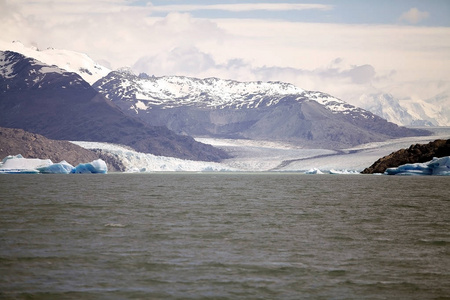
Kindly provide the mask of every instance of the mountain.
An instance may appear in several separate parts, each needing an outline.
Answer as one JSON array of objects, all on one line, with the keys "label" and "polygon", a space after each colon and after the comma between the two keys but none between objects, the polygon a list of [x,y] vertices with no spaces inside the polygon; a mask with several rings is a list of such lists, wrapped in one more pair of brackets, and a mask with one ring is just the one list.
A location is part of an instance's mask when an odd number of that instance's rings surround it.
[{"label": "mountain", "polygon": [[68,72],[73,72],[79,75],[87,82],[91,85],[99,79],[107,75],[111,70],[93,61],[88,55],[74,51],[60,49],[50,48],[43,50],[41,50],[35,47],[27,47],[17,40],[11,43],[7,43],[0,41],[0,50],[5,51],[10,51],[19,53],[27,57],[32,58],[45,64],[52,66],[56,66]]},{"label": "mountain", "polygon": [[373,113],[382,117],[391,122],[405,126],[450,126],[450,110],[447,104],[450,98],[446,93],[441,93],[438,95],[429,99],[424,100],[418,99],[407,99],[399,100],[392,95],[387,93],[375,93],[373,94],[363,94],[355,104]]},{"label": "mountain", "polygon": [[[449,87],[442,83],[437,88],[440,92],[436,95],[427,99],[397,99],[391,94],[383,92],[368,94],[364,94],[347,100],[351,104],[369,111],[393,123],[403,126],[450,126],[450,109],[448,104],[450,97],[450,92]],[[111,70],[94,61],[86,54],[68,50],[51,48],[43,49],[39,49],[36,47],[27,47],[18,41],[10,42],[0,41],[0,50],[17,52],[40,61],[49,65],[54,65],[69,72],[73,72],[78,74],[87,82],[92,85],[98,80],[107,75]]]},{"label": "mountain", "polygon": [[406,164],[422,163],[430,161],[436,157],[441,157],[450,156],[450,139],[445,140],[439,139],[441,140],[436,140],[427,144],[415,144],[406,149],[401,149],[379,159],[369,167],[363,170],[362,174],[384,173],[387,168],[397,167]]},{"label": "mountain", "polygon": [[52,139],[63,140],[94,141],[107,142],[127,145],[140,152],[197,160],[206,160],[217,161],[223,158],[228,157],[226,153],[211,146],[199,143],[190,137],[178,135],[164,127],[150,126],[134,118],[127,116],[115,106],[112,102],[107,100],[76,73],[68,72],[55,66],[50,66],[32,58],[28,58],[16,52],[6,51],[0,53],[0,126],[12,128],[20,128],[33,133],[38,133]]},{"label": "mountain", "polygon": [[95,83],[93,87],[129,115],[134,116],[153,126],[165,126],[178,133],[199,137],[236,138],[283,141],[307,147],[319,147],[335,149],[397,137],[423,135],[430,134],[426,131],[409,129],[395,125],[369,112],[324,93],[313,91],[306,91],[291,84],[278,82],[240,82],[214,78],[200,79],[176,76],[155,77],[144,74],[136,75],[126,69],[112,72]]}]

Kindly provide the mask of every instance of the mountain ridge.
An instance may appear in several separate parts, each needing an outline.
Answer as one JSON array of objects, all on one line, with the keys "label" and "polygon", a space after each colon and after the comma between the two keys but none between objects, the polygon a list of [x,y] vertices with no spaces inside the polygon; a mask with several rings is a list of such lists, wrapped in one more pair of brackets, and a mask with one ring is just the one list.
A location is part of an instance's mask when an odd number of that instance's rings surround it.
[{"label": "mountain ridge", "polygon": [[291,142],[310,147],[341,148],[374,141],[380,141],[393,137],[417,135],[427,135],[426,131],[416,130],[399,127],[363,109],[356,107],[328,94],[316,91],[306,91],[288,83],[272,82],[242,82],[213,78],[200,79],[180,76],[171,76],[155,77],[144,74],[136,75],[129,70],[123,71],[113,71],[95,83],[93,87],[129,115],[134,116],[153,126],[165,126],[176,132],[197,137],[242,138]]},{"label": "mountain ridge", "polygon": [[32,58],[28,58],[18,53],[9,51],[0,52],[0,126],[12,128],[20,128],[34,133],[38,133],[52,139],[98,141],[128,145],[138,151],[155,154],[197,160],[207,160],[218,161],[229,156],[226,153],[209,145],[198,143],[192,137],[178,135],[165,127],[150,126],[134,118],[129,117],[117,108],[115,104],[107,100],[94,89],[76,73],[66,71],[55,66],[49,66]]},{"label": "mountain ridge", "polygon": [[[450,126],[450,111],[447,104],[450,93],[449,88],[439,87],[440,92],[434,96],[426,99],[418,99],[417,97],[401,99],[395,97],[387,91],[381,91],[371,94],[363,94],[359,96],[355,95],[345,101],[351,104],[369,111],[389,121],[401,126]],[[51,48],[42,50],[35,47],[27,47],[18,41],[7,43],[0,41],[0,50],[8,50],[20,53],[28,57],[32,57],[49,65],[55,65],[69,72],[76,72],[86,81],[92,85],[99,79],[107,75],[112,70],[94,61],[86,54],[68,50]],[[140,105],[144,105],[143,101]]]}]

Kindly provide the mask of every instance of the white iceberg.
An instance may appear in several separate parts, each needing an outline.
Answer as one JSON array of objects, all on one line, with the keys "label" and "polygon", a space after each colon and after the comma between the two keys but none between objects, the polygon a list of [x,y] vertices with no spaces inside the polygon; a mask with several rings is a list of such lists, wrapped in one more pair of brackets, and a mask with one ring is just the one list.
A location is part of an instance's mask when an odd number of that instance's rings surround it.
[{"label": "white iceberg", "polygon": [[322,171],[316,168],[313,168],[305,172],[305,174],[324,174]]},{"label": "white iceberg", "polygon": [[20,154],[14,156],[10,155],[4,158],[0,164],[0,173],[11,173],[9,174],[18,173],[39,173],[38,168],[43,167],[47,167],[53,164],[51,160],[47,159],[30,159],[25,158]]},{"label": "white iceberg", "polygon": [[65,161],[61,161],[60,163],[54,163],[49,159],[37,159],[25,158],[19,154],[15,156],[10,155],[3,159],[3,160],[0,164],[0,173],[7,174],[34,174],[38,173],[47,174],[59,174],[82,173],[98,173],[103,174],[107,173],[107,165],[103,160],[99,159],[89,163],[81,164],[75,167]]},{"label": "white iceberg", "polygon": [[450,156],[445,156],[447,157],[435,158],[430,161],[423,163],[405,164],[395,168],[387,168],[384,174],[391,175],[418,175],[422,176],[425,175],[446,176],[450,176]]},{"label": "white iceberg", "polygon": [[346,170],[348,169],[340,170],[330,169],[329,172],[331,174],[348,175],[355,174],[359,174],[361,173],[355,170]]}]

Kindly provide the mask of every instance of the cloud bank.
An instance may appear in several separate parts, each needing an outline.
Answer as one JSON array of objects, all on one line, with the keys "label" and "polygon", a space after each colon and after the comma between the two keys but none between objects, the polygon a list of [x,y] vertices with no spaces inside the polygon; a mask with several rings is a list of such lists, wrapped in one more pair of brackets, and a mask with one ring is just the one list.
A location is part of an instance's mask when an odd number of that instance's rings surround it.
[{"label": "cloud bank", "polygon": [[[391,91],[404,98],[417,94],[428,98],[435,94],[437,85],[429,82],[447,82],[450,77],[450,27],[427,27],[395,25],[339,24],[295,22],[271,19],[205,18],[194,17],[191,13],[198,10],[249,11],[309,11],[329,13],[335,9],[331,6],[320,4],[273,3],[192,5],[132,6],[126,0],[101,1],[89,0],[69,1],[31,0],[0,0],[0,39],[7,41],[19,40],[28,45],[35,45],[41,48],[54,47],[88,53],[93,59],[115,68],[130,66],[136,71],[156,75],[181,75],[197,77],[217,77],[246,81],[256,80],[289,82],[305,89],[327,92],[345,100],[357,97],[358,93],[383,90]],[[427,12],[414,8],[400,16],[401,22],[418,23],[430,16]]]}]

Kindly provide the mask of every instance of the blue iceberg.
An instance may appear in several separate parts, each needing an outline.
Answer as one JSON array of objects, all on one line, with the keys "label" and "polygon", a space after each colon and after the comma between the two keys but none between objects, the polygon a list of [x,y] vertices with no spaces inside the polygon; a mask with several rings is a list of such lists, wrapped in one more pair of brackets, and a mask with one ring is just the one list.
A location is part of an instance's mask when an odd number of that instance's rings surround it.
[{"label": "blue iceberg", "polygon": [[95,174],[97,173],[102,174],[106,174],[107,172],[107,166],[106,164],[103,160],[99,159],[90,163],[80,164],[73,169],[72,173],[82,174],[91,173]]},{"label": "blue iceberg", "polygon": [[417,175],[421,176],[425,175],[446,176],[450,176],[450,156],[445,156],[447,157],[435,158],[430,161],[423,163],[405,164],[395,168],[390,168],[386,169],[385,174],[390,175]]},{"label": "blue iceberg", "polygon": [[70,164],[65,161],[61,161],[63,162],[53,164],[45,167],[37,168],[37,169],[40,173],[47,174],[71,174],[74,169],[74,167]]},{"label": "blue iceberg", "polygon": [[10,155],[3,159],[3,160],[0,164],[0,174],[35,174],[39,173],[46,174],[69,174],[73,173],[82,174],[107,174],[107,165],[103,160],[99,159],[88,163],[80,164],[75,167],[65,161],[61,161],[60,163],[54,163],[48,159],[33,159],[25,158],[19,154],[15,156]]}]

